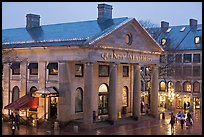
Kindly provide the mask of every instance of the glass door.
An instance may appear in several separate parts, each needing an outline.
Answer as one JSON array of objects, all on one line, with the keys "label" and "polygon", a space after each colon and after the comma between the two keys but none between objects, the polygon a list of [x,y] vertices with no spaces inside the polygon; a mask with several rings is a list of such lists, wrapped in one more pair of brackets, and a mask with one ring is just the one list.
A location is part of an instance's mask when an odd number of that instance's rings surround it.
[{"label": "glass door", "polygon": [[103,115],[108,113],[108,94],[99,94],[99,100],[98,109],[98,113],[99,115]]}]

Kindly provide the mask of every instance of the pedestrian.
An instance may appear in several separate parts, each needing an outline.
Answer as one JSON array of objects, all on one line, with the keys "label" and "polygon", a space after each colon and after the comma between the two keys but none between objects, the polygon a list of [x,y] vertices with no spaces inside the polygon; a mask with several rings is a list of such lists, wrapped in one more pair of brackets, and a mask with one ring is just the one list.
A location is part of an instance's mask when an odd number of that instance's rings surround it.
[{"label": "pedestrian", "polygon": [[144,103],[145,102],[141,101],[141,113],[145,112],[143,111],[144,109]]},{"label": "pedestrian", "polygon": [[13,111],[9,117],[11,124],[12,124],[14,120],[14,116]]},{"label": "pedestrian", "polygon": [[187,117],[186,122],[186,129],[187,127],[187,130],[190,125],[190,121]]},{"label": "pedestrian", "polygon": [[174,130],[175,118],[174,114],[173,116],[173,111],[171,114],[170,125],[171,123],[171,131],[173,134]]},{"label": "pedestrian", "polygon": [[181,118],[180,121],[181,129],[183,129],[183,127],[185,120]]},{"label": "pedestrian", "polygon": [[15,135],[16,125],[15,127],[15,122],[13,120],[11,128],[12,132],[12,135]]},{"label": "pedestrian", "polygon": [[18,113],[15,113],[14,121],[17,129],[19,130],[20,121],[20,117]]},{"label": "pedestrian", "polygon": [[189,101],[187,107],[188,105],[188,109],[190,106],[190,103]]},{"label": "pedestrian", "polygon": [[184,111],[186,111],[186,102],[184,102]]}]

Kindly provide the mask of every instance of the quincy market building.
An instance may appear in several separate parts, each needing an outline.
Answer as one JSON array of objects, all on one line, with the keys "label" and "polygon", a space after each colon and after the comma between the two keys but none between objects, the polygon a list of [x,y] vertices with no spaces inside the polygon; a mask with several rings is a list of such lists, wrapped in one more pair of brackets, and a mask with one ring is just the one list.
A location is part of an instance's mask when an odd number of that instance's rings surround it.
[{"label": "quincy market building", "polygon": [[84,21],[49,25],[40,25],[40,15],[27,14],[26,19],[26,28],[4,29],[2,33],[3,49],[6,52],[12,52],[13,57],[8,54],[3,55],[4,60],[11,59],[15,57],[15,61],[8,61],[3,64],[2,94],[3,98],[2,114],[7,114],[17,109],[22,117],[23,116],[33,113],[39,118],[49,119],[55,116],[58,121],[68,121],[76,119],[83,119],[84,126],[91,126],[93,122],[93,115],[98,119],[106,115],[108,119],[114,122],[119,118],[119,115],[125,106],[127,113],[134,117],[140,118],[141,88],[141,67],[152,66],[151,85],[151,97],[150,114],[156,117],[158,116],[158,69],[160,54],[164,51],[149,34],[143,28],[134,18],[112,18],[112,6],[105,4],[98,4],[98,16],[97,20]]}]

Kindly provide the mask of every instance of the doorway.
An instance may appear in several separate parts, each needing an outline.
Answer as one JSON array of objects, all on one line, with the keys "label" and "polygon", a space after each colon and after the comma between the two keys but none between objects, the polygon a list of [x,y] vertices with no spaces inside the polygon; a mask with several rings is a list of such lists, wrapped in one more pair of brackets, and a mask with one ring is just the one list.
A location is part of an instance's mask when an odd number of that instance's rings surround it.
[{"label": "doorway", "polygon": [[98,101],[98,115],[104,115],[108,114],[108,86],[105,84],[101,84],[99,88]]}]

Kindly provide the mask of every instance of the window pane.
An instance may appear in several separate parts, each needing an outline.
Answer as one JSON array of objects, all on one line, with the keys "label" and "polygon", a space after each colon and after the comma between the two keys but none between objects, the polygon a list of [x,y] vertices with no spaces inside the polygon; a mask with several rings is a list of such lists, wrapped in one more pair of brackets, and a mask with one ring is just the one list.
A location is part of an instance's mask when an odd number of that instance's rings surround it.
[{"label": "window pane", "polygon": [[200,66],[193,66],[193,76],[200,76]]},{"label": "window pane", "polygon": [[199,82],[195,82],[193,87],[194,87],[193,91],[194,90],[193,92],[199,93],[200,91],[200,83]]},{"label": "window pane", "polygon": [[52,68],[54,69],[49,69],[49,75],[58,75],[58,69],[56,69]]},{"label": "window pane", "polygon": [[191,61],[191,57],[192,59],[191,54],[184,54],[184,58],[183,62],[186,63],[190,63]]},{"label": "window pane", "polygon": [[193,57],[193,62],[196,63],[200,63],[200,54],[194,54]]},{"label": "window pane", "polygon": [[163,82],[160,82],[160,89],[161,91],[165,91],[166,86],[165,82],[161,81]]},{"label": "window pane", "polygon": [[176,54],[175,59],[176,64],[177,63],[181,63],[182,61],[182,54]]},{"label": "window pane", "polygon": [[190,66],[184,66],[183,69],[183,76],[192,76],[192,67]]},{"label": "window pane", "polygon": [[75,64],[75,76],[79,77],[83,77],[83,64]]},{"label": "window pane", "polygon": [[122,106],[127,106],[128,104],[128,100],[127,87],[123,87],[122,96]]},{"label": "window pane", "polygon": [[166,61],[165,55],[160,55],[160,63],[165,63],[166,62],[165,59]]},{"label": "window pane", "polygon": [[129,75],[129,67],[127,66],[123,66],[123,77],[128,77]]},{"label": "window pane", "polygon": [[38,69],[34,68],[30,69],[30,75],[38,75]]},{"label": "window pane", "polygon": [[109,75],[109,66],[107,65],[99,65],[99,76],[104,77],[108,77]]},{"label": "window pane", "polygon": [[169,63],[173,63],[174,59],[173,54],[168,54],[167,57],[167,62]]},{"label": "window pane", "polygon": [[12,75],[20,75],[20,68],[16,68],[18,69],[12,69]]},{"label": "window pane", "polygon": [[77,89],[75,93],[75,112],[82,112],[83,110],[83,93],[81,88],[77,88]]}]

